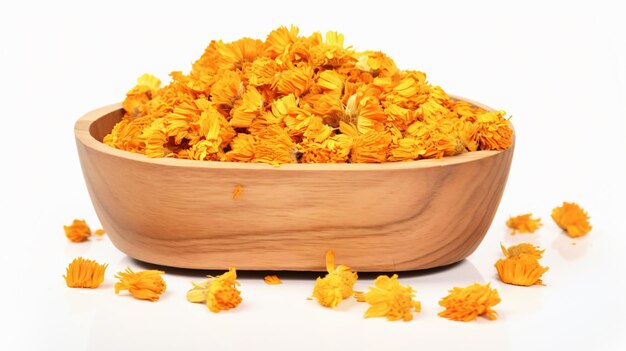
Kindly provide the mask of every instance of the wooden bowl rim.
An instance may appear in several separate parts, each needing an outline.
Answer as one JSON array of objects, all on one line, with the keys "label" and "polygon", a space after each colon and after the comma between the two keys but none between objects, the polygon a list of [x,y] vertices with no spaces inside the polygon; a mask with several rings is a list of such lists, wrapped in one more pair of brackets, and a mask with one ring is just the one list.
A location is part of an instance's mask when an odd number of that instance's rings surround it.
[{"label": "wooden bowl rim", "polygon": [[[77,120],[75,124],[75,138],[85,146],[99,152],[126,159],[149,164],[160,165],[172,167],[243,170],[301,171],[382,171],[429,168],[465,163],[492,157],[508,150],[484,150],[465,153],[453,156],[447,156],[440,159],[427,159],[408,161],[377,163],[341,163],[337,164],[329,163],[307,163],[283,164],[276,166],[264,163],[250,163],[219,161],[203,161],[168,158],[150,158],[144,155],[113,148],[95,139],[90,132],[91,125],[96,121],[106,115],[122,108],[121,103],[114,103],[88,112]],[[491,107],[459,96],[449,95],[452,99],[464,101],[488,111],[495,111]],[[509,149],[515,145],[515,132],[513,138],[513,143]]]}]

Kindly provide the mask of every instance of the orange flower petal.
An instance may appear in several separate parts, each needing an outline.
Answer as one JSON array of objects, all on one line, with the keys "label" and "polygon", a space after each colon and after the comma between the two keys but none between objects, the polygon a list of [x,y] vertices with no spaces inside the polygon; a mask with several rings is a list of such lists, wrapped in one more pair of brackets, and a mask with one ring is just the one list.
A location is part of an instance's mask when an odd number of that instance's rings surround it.
[{"label": "orange flower petal", "polygon": [[275,275],[268,275],[264,277],[264,282],[269,285],[277,285],[282,284],[282,281]]},{"label": "orange flower petal", "polygon": [[67,286],[73,288],[96,288],[104,281],[104,274],[108,264],[100,264],[93,260],[83,259],[82,257],[78,257],[70,263],[66,270],[66,275],[64,277]]}]

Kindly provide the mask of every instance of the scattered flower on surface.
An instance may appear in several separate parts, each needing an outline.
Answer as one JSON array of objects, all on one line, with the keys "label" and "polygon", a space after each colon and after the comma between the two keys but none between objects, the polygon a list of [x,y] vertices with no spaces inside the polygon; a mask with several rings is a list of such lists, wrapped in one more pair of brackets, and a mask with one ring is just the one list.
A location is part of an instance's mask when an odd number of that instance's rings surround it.
[{"label": "scattered flower on surface", "polygon": [[67,237],[70,241],[75,242],[80,242],[84,241],[91,235],[91,231],[84,220],[75,219],[72,224],[68,226],[64,226],[64,230]]},{"label": "scattered flower on surface", "polygon": [[212,279],[208,279],[198,283],[192,282],[193,288],[188,291],[186,296],[189,302],[196,303],[206,303],[206,296],[208,291],[208,287]]},{"label": "scattered flower on surface", "polygon": [[539,247],[533,245],[529,243],[523,243],[511,246],[507,250],[501,243],[501,249],[506,258],[516,257],[522,255],[528,255],[533,257],[537,259],[541,259],[543,254],[546,250],[540,250]]},{"label": "scattered flower on surface", "polygon": [[277,285],[282,284],[282,281],[275,275],[268,275],[264,277],[264,282],[269,285]]},{"label": "scattered flower on surface", "polygon": [[194,287],[188,291],[187,296],[188,301],[195,303],[205,303],[208,309],[212,312],[217,313],[237,307],[242,301],[239,290],[236,288],[241,284],[236,280],[237,276],[235,268],[230,268],[228,271],[221,275],[215,277],[209,276],[211,278],[200,283],[192,283]]},{"label": "scattered flower on surface", "polygon": [[574,203],[563,202],[563,206],[554,208],[551,216],[558,226],[565,231],[571,237],[579,237],[587,234],[592,228],[589,222],[589,217],[586,211],[585,211],[578,205]]},{"label": "scattered flower on surface", "polygon": [[66,269],[66,275],[64,277],[67,286],[71,288],[96,288],[103,282],[105,271],[108,265],[106,264],[100,264],[93,260],[90,260],[79,257],[73,260]]},{"label": "scattered flower on surface", "polygon": [[313,297],[316,298],[320,305],[327,307],[335,307],[344,299],[350,297],[353,293],[353,288],[358,278],[357,272],[352,272],[349,267],[342,265],[335,267],[333,250],[329,250],[326,255],[326,266],[328,273],[324,278],[318,277],[314,286]]},{"label": "scattered flower on surface", "polygon": [[482,315],[492,320],[498,319],[496,313],[492,308],[501,301],[496,289],[492,289],[489,283],[485,285],[475,283],[464,288],[456,287],[449,291],[451,293],[439,301],[439,305],[443,306],[445,310],[439,313],[439,316],[453,320],[466,322],[471,321]]},{"label": "scattered flower on surface", "polygon": [[503,283],[521,286],[542,285],[541,276],[550,268],[541,266],[536,258],[526,255],[516,257],[503,259],[498,260],[495,265],[497,269],[499,277]]},{"label": "scattered flower on surface", "polygon": [[506,225],[513,230],[511,234],[513,235],[517,233],[533,233],[542,226],[541,218],[537,218],[535,219],[531,218],[532,213],[526,214],[514,217],[511,217],[507,220]]},{"label": "scattered flower on surface", "polygon": [[421,303],[412,299],[415,297],[415,292],[409,285],[401,285],[398,281],[398,276],[395,274],[391,277],[384,275],[379,276],[375,279],[374,284],[365,295],[365,300],[370,306],[365,313],[365,318],[376,317],[385,317],[390,321],[400,320],[409,321],[413,319],[412,311],[421,312]]},{"label": "scattered flower on surface", "polygon": [[102,236],[106,233],[104,229],[98,229],[94,231],[94,235],[98,236]]},{"label": "scattered flower on surface", "polygon": [[539,260],[542,256],[544,250],[539,250],[539,248],[531,244],[523,243],[507,248],[501,245],[501,248],[506,258],[497,260],[495,265],[500,279],[504,283],[521,286],[542,285],[541,276],[550,268],[539,265]]},{"label": "scattered flower on surface", "polygon": [[121,281],[115,284],[115,293],[117,294],[123,290],[128,290],[131,295],[138,299],[153,301],[158,301],[161,295],[166,289],[166,284],[162,277],[163,271],[155,270],[147,270],[136,272],[133,271],[128,267],[125,272],[119,272],[114,276]]}]

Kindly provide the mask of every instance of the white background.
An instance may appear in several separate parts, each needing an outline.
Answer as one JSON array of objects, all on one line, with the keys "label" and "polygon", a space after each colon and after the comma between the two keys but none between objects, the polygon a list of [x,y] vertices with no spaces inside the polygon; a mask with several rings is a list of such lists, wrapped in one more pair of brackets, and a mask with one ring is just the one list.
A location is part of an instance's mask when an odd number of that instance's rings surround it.
[{"label": "white background", "polygon": [[[213,349],[391,349],[617,349],[626,346],[624,291],[625,208],[626,94],[626,27],[618,3],[505,3],[500,1],[456,3],[428,1],[412,3],[386,1],[343,3],[338,1],[234,2],[228,5],[177,1],[165,6],[149,2],[91,4],[4,2],[0,5],[0,129],[2,133],[0,287],[0,350],[25,349]],[[192,282],[208,272],[167,269],[168,290],[158,303],[145,302],[113,294],[114,273],[128,266],[138,269],[154,267],[132,260],[114,248],[107,238],[80,244],[69,244],[61,228],[75,218],[85,218],[95,230],[99,225],[84,185],[74,143],[72,123],[86,111],[121,100],[140,74],[148,71],[166,80],[170,70],[187,70],[211,39],[235,40],[243,36],[264,38],[275,27],[294,23],[306,36],[315,30],[336,30],[345,34],[346,43],[360,49],[382,50],[395,59],[398,67],[425,70],[431,83],[441,85],[445,90],[511,113],[517,134],[517,145],[508,184],[494,223],[478,250],[459,265],[436,271],[401,273],[401,281],[416,288],[424,310],[411,322],[391,322],[381,319],[362,319],[366,306],[347,300],[336,310],[325,309],[308,300],[317,274],[282,274],[284,285],[267,287],[262,281],[263,273],[241,272],[244,303],[236,310],[214,315],[201,305],[187,303],[184,295]],[[492,282],[502,296],[498,321],[454,322],[439,318],[437,301],[451,288],[475,282]],[[551,267],[544,277],[547,286],[524,288],[498,283],[493,264],[500,255],[499,245],[529,240],[547,249],[543,263]],[[110,263],[103,286],[95,290],[67,289],[62,277],[69,261],[79,255]],[[578,201],[590,214],[594,229],[587,237],[574,241],[559,231],[549,216],[551,209],[564,201]],[[546,223],[536,235],[510,237],[503,223],[508,216],[532,211]],[[375,276],[362,274],[356,288],[365,289]]]}]

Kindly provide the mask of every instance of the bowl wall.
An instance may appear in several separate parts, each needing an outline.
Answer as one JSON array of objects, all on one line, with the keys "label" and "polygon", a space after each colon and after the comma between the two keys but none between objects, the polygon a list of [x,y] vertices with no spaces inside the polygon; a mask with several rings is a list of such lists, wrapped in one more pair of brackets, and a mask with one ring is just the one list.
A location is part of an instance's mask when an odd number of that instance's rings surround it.
[{"label": "bowl wall", "polygon": [[[503,151],[478,151],[441,159],[379,164],[293,164],[274,167],[270,165],[149,158],[106,146],[100,142],[124,113],[117,104],[91,111],[76,123],[76,141],[82,169],[96,213],[114,245],[129,256],[147,262],[174,267],[204,269],[224,269],[228,267],[253,270],[325,270],[324,257],[326,250],[333,249],[339,263],[348,265],[357,271],[397,271],[423,269],[446,265],[462,260],[476,249],[490,226],[505,187],[513,153],[513,147]],[[233,191],[239,185],[243,189],[239,197],[233,199]]]}]

